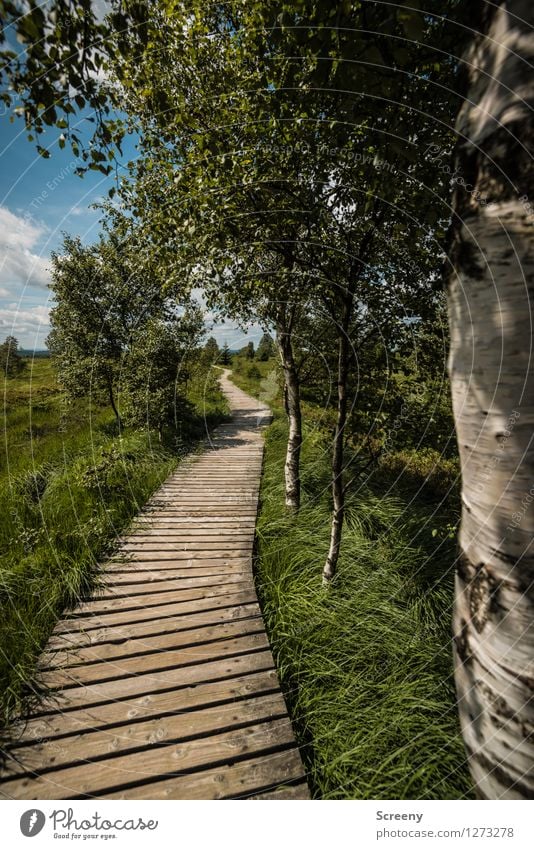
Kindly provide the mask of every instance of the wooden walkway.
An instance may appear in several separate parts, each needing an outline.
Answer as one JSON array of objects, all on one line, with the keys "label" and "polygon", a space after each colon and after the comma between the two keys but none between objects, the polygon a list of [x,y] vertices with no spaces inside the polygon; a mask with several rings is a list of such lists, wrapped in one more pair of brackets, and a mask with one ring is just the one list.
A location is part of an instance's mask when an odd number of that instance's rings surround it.
[{"label": "wooden walkway", "polygon": [[252,580],[252,554],[263,453],[262,427],[268,416],[267,408],[232,385],[226,371],[220,381],[233,409],[233,421],[216,429],[205,452],[187,459],[153,496],[121,543],[121,553],[103,567],[103,589],[60,620],[42,656],[37,680],[51,691],[30,717],[15,726],[0,784],[0,798],[33,799],[121,798],[138,799],[309,798],[303,767],[279,684]]}]

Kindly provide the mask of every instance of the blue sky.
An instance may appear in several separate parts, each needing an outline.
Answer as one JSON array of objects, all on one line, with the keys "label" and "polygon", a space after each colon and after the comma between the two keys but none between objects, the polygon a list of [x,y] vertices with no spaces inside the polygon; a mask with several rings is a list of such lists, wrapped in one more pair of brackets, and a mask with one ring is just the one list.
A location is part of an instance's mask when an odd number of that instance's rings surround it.
[{"label": "blue sky", "polygon": [[89,207],[107,194],[110,179],[93,172],[81,179],[73,173],[77,163],[69,149],[60,150],[57,144],[58,130],[41,136],[45,146],[51,145],[51,158],[45,159],[38,154],[34,145],[28,141],[23,121],[17,117],[12,124],[5,109],[0,116],[0,336],[13,333],[24,348],[41,349],[49,329],[48,312],[50,306],[49,277],[50,253],[60,247],[63,231],[79,234],[86,242],[96,240],[99,230],[99,213]]},{"label": "blue sky", "polygon": [[[45,159],[38,154],[34,144],[28,141],[23,121],[17,117],[12,124],[5,108],[0,104],[0,342],[7,334],[16,336],[23,348],[42,350],[49,328],[48,316],[51,303],[48,286],[51,251],[60,249],[63,231],[78,235],[88,244],[98,238],[100,211],[91,209],[91,205],[106,197],[113,178],[89,171],[82,179],[74,173],[77,162],[67,145],[62,151],[57,144],[58,130],[51,130],[38,140],[51,149],[51,158]],[[231,347],[242,347],[248,338],[231,322],[208,326],[220,343],[227,341]],[[124,150],[125,161],[135,157],[135,149],[132,141]],[[260,328],[251,328],[249,337],[256,341],[261,335]]]}]

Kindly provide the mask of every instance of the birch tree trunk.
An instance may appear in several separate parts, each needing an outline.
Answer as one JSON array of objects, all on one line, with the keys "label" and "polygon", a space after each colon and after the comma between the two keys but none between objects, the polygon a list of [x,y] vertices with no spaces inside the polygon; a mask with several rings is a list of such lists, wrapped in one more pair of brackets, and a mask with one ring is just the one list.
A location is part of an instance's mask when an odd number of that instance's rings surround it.
[{"label": "birch tree trunk", "polygon": [[294,357],[291,333],[286,324],[279,324],[277,331],[277,339],[284,375],[284,399],[289,425],[289,432],[286,452],[285,471],[285,504],[288,509],[297,512],[300,507],[301,486],[300,481],[300,458],[302,442],[302,418],[300,394],[300,382],[297,368]]},{"label": "birch tree trunk", "polygon": [[496,5],[485,4],[486,18],[480,22],[480,32],[466,58],[471,65],[467,97],[457,119],[458,142],[455,168],[465,184],[455,190],[448,291],[451,344],[449,366],[462,473],[462,511],[454,618],[456,679],[461,724],[472,774],[481,798],[534,799],[534,352],[533,348],[534,302],[534,220],[527,196],[533,197],[532,71],[525,63],[534,57],[534,6],[531,0],[509,0]]},{"label": "birch tree trunk", "polygon": [[335,574],[340,553],[345,509],[345,488],[343,476],[344,468],[344,454],[345,432],[347,420],[347,390],[349,367],[350,348],[349,333],[353,301],[353,294],[348,294],[344,305],[342,320],[339,328],[337,390],[338,399],[336,423],[332,451],[332,486],[333,508],[329,549],[323,571],[323,584],[328,586]]}]

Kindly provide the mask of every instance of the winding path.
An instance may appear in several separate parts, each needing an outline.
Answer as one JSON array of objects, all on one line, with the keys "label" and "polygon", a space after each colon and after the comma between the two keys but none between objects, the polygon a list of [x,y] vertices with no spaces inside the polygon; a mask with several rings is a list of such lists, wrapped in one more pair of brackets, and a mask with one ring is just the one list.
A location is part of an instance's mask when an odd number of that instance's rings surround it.
[{"label": "winding path", "polygon": [[262,427],[269,418],[268,408],[235,387],[225,370],[221,382],[234,414],[231,422],[216,428],[204,452],[186,459],[153,496],[121,542],[120,553],[102,567],[103,587],[59,622],[41,658],[38,680],[49,692],[29,718],[15,726],[0,784],[0,798],[34,799],[119,798],[136,799],[309,798],[305,775],[270,650],[252,578],[252,556],[263,452]]}]

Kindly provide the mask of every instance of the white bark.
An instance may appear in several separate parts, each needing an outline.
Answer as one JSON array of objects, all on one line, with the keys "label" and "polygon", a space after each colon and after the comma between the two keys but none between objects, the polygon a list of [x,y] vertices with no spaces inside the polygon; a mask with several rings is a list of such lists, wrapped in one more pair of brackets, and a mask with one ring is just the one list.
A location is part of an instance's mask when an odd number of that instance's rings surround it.
[{"label": "white bark", "polygon": [[464,137],[458,152],[459,171],[468,173],[480,196],[471,190],[457,192],[455,210],[462,222],[456,224],[451,256],[454,268],[448,290],[451,343],[449,367],[462,472],[462,516],[454,620],[457,689],[462,729],[474,780],[481,796],[493,799],[534,798],[534,253],[534,218],[522,195],[533,186],[530,168],[516,170],[515,144],[520,152],[532,136],[532,122],[524,100],[533,101],[531,73],[521,58],[534,56],[533,6],[523,0],[510,0],[494,12],[487,38],[476,41],[469,58],[473,65],[467,100],[458,118],[457,128]]},{"label": "white bark", "polygon": [[285,502],[287,509],[295,512],[300,509],[301,490],[300,475],[300,458],[302,443],[302,417],[300,395],[300,383],[297,369],[294,359],[291,335],[285,326],[278,329],[277,338],[282,365],[284,373],[286,410],[288,418],[289,428],[284,471],[285,477]]},{"label": "white bark", "polygon": [[344,465],[345,430],[347,422],[347,386],[349,374],[349,356],[350,352],[349,335],[350,322],[353,304],[353,296],[348,294],[343,312],[338,343],[338,368],[337,383],[338,395],[337,416],[332,449],[332,493],[333,507],[329,551],[323,569],[323,585],[327,586],[333,579],[336,573],[340,553],[345,513],[345,485],[343,477]]}]

